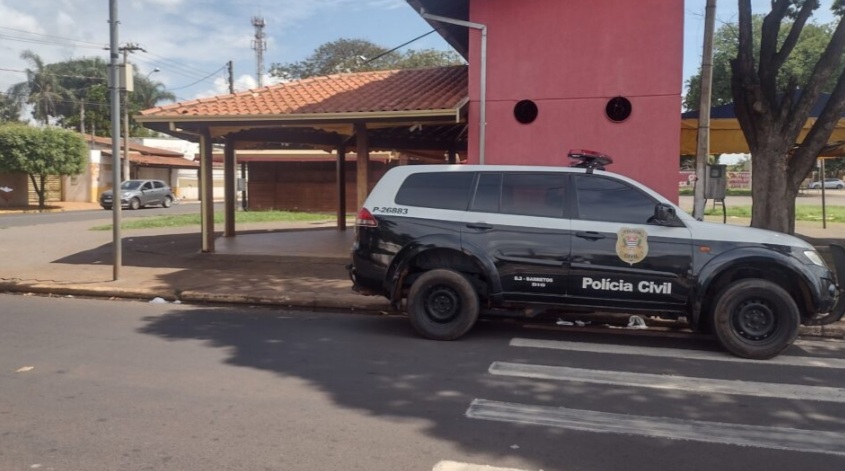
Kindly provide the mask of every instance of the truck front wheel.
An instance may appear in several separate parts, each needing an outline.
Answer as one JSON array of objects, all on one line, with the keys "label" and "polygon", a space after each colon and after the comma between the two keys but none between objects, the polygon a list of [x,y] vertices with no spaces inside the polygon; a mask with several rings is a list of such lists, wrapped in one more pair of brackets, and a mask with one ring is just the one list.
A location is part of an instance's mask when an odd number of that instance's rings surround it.
[{"label": "truck front wheel", "polygon": [[768,359],[777,355],[792,344],[798,335],[800,323],[800,315],[795,301],[784,289],[772,282],[760,279],[744,279],[730,285],[719,293],[713,311],[713,329],[719,341],[725,348],[736,356],[752,359]]}]

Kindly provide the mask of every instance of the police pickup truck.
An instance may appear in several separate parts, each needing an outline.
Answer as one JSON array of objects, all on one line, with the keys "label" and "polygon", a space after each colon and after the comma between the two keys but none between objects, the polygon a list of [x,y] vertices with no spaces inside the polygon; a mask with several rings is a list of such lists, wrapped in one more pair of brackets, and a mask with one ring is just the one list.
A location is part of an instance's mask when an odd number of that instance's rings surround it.
[{"label": "police pickup truck", "polygon": [[388,171],[375,187],[357,216],[350,274],[356,292],[387,297],[397,310],[404,304],[413,327],[426,338],[449,341],[465,335],[482,313],[505,313],[526,315],[551,309],[561,311],[642,313],[669,319],[686,318],[693,330],[713,332],[725,349],[738,356],[763,360],[773,357],[795,342],[801,324],[822,324],[838,321],[845,310],[841,285],[845,279],[845,248],[831,245],[838,277],[831,271],[813,246],[798,238],[776,232],[698,221],[657,193],[625,176],[603,171],[612,158],[587,151],[569,153],[578,162],[572,167],[441,165],[399,166]]}]

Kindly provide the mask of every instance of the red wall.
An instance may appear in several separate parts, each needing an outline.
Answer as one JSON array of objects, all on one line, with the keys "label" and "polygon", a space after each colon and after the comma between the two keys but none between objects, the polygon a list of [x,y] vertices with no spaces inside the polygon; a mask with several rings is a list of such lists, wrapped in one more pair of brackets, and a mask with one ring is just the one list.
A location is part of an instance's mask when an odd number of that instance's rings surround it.
[{"label": "red wall", "polygon": [[[486,164],[570,165],[566,156],[570,148],[597,150],[611,155],[616,162],[608,169],[640,180],[673,201],[677,200],[677,173],[679,155],[683,38],[683,0],[475,0],[470,2],[470,21],[488,25]],[[469,163],[478,163],[480,51],[480,31],[470,30],[470,121]],[[623,123],[614,123],[605,116],[605,106],[609,98],[622,95],[632,102],[633,114]],[[538,119],[530,124],[520,124],[513,117],[514,104],[523,99],[533,100],[539,108]]]}]

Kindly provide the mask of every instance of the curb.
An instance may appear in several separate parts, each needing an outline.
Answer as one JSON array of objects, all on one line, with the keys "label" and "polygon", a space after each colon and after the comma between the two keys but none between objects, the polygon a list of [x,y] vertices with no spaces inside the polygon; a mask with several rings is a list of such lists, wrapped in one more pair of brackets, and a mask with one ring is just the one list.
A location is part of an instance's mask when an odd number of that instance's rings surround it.
[{"label": "curb", "polygon": [[0,282],[0,292],[33,293],[49,295],[94,297],[99,298],[117,298],[151,300],[157,297],[171,302],[178,300],[184,303],[199,304],[242,304],[291,307],[312,309],[333,309],[380,312],[391,310],[389,302],[385,299],[354,294],[332,294],[304,292],[287,295],[281,294],[273,296],[255,296],[225,293],[211,293],[193,290],[178,291],[167,289],[126,288],[108,287],[93,287],[74,285],[58,285],[38,283]]},{"label": "curb", "polygon": [[[281,294],[273,296],[252,296],[240,294],[214,293],[192,290],[177,291],[166,289],[127,288],[107,287],[94,287],[74,285],[58,285],[39,283],[13,282],[0,282],[0,292],[33,293],[49,295],[93,297],[98,298],[117,298],[151,300],[158,297],[171,302],[178,300],[183,303],[196,304],[221,304],[273,306],[314,310],[319,309],[333,309],[351,311],[378,312],[393,312],[386,299],[355,294],[332,294],[309,292],[303,292],[287,295]],[[845,339],[845,320],[830,325],[818,326],[800,326],[799,336],[841,340]]]}]

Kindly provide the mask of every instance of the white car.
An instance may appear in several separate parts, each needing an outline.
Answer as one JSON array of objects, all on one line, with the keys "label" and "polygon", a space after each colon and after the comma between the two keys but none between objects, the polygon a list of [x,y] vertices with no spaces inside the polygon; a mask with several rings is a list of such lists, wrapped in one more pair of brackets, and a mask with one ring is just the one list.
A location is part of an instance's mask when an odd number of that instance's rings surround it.
[{"label": "white car", "polygon": [[[845,182],[839,179],[833,178],[829,178],[824,180],[824,189],[841,189],[845,188]],[[821,189],[821,182],[816,181],[809,184],[809,189]]]}]

